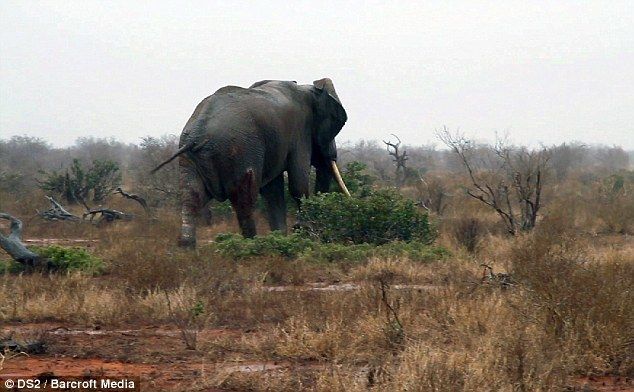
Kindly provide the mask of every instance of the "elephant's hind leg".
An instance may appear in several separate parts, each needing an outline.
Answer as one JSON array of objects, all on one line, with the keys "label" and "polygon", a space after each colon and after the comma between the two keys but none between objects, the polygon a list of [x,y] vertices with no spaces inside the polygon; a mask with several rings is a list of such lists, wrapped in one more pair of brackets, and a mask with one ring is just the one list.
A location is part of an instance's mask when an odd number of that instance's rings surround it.
[{"label": "elephant's hind leg", "polygon": [[265,201],[268,221],[271,229],[283,232],[285,234],[287,233],[286,214],[286,202],[284,192],[284,174],[282,173],[266,185],[260,190],[260,193],[263,197]]},{"label": "elephant's hind leg", "polygon": [[246,238],[253,238],[256,234],[256,229],[254,217],[254,211],[258,193],[258,187],[253,169],[248,169],[242,178],[237,189],[230,193],[230,198],[233,208],[236,213],[238,221],[242,234]]},{"label": "elephant's hind leg", "polygon": [[179,168],[180,196],[182,205],[181,212],[182,223],[181,226],[181,233],[178,241],[178,245],[184,247],[196,247],[196,227],[195,218],[199,213],[201,209],[209,200],[204,185],[191,166],[187,159],[182,157],[179,161]]}]

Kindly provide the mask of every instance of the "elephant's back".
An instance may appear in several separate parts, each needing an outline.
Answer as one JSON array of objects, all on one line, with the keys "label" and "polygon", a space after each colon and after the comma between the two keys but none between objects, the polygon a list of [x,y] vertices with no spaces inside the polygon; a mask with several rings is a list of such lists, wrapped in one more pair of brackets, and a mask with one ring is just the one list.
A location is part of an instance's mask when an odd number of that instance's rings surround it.
[{"label": "elephant's back", "polygon": [[205,129],[205,133],[222,132],[233,130],[247,131],[270,126],[274,126],[277,118],[284,117],[281,113],[287,111],[292,105],[290,98],[277,91],[253,88],[247,89],[235,86],[227,86],[220,89],[210,96],[206,98],[198,105],[185,128],[190,131],[194,129],[200,130]]},{"label": "elephant's back", "polygon": [[264,91],[253,89],[247,89],[236,86],[225,86],[218,90],[213,94],[200,102],[192,117],[197,117],[201,115],[206,117],[215,116],[235,116],[237,112],[242,112],[249,111],[255,107],[260,106],[265,106],[274,104],[271,94]]},{"label": "elephant's back", "polygon": [[[218,156],[224,155],[227,151],[219,146],[241,143],[248,145],[254,145],[258,143],[262,146],[271,145],[279,139],[279,133],[284,133],[288,129],[295,131],[302,128],[305,121],[305,111],[293,101],[292,97],[286,94],[281,83],[267,83],[266,85],[247,89],[235,86],[227,86],[220,89],[210,96],[206,98],[198,105],[185,127],[181,139],[182,144],[192,141],[214,147]],[[252,152],[244,150],[244,154]]]},{"label": "elephant's back", "polygon": [[[193,141],[196,145],[205,147],[198,150],[195,154],[200,161],[213,162],[215,167],[226,166],[234,168],[241,166],[240,162],[248,163],[249,157],[261,155],[264,151],[254,151],[265,144],[261,125],[254,114],[254,108],[266,103],[266,99],[252,90],[234,86],[228,86],[220,89],[200,103],[192,115],[184,129],[181,138],[181,144]],[[229,168],[220,170],[224,173],[230,172]]]}]

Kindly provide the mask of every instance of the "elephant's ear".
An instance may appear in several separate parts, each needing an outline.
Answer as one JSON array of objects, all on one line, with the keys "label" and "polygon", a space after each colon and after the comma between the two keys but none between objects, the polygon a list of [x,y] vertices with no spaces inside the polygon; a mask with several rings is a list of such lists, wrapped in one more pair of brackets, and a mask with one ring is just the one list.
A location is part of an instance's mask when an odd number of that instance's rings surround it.
[{"label": "elephant's ear", "polygon": [[328,78],[313,81],[316,95],[315,113],[320,124],[317,126],[318,130],[317,139],[318,143],[323,147],[327,146],[332,142],[347,120],[347,114],[341,103],[335,90],[333,82]]}]

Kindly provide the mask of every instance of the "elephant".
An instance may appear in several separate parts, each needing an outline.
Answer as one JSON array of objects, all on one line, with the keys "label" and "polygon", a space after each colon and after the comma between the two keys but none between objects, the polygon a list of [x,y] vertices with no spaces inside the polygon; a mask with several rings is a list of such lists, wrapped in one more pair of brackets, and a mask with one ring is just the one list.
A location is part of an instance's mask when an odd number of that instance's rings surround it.
[{"label": "elephant", "polygon": [[266,80],[255,83],[248,88],[229,86],[221,88],[198,104],[181,133],[178,152],[155,168],[154,172],[178,157],[182,223],[178,244],[185,247],[196,247],[195,215],[212,199],[220,201],[230,200],[243,236],[247,238],[257,235],[253,211],[259,194],[264,198],[267,219],[271,229],[287,233],[284,173],[287,172],[289,192],[300,209],[302,197],[308,197],[311,166],[316,170],[315,192],[326,192],[330,190],[332,179],[336,180],[342,192],[350,196],[336,164],[337,150],[335,139],[347,120],[347,115],[335,90],[333,82],[327,77],[302,86],[293,81]]}]

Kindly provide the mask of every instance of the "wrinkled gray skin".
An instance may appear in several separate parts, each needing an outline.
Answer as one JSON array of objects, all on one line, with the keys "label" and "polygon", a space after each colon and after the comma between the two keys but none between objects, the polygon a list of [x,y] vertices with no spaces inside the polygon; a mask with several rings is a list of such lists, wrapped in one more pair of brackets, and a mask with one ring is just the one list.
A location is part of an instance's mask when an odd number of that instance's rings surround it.
[{"label": "wrinkled gray skin", "polygon": [[260,81],[247,89],[234,86],[223,87],[198,105],[181,134],[179,156],[182,227],[179,242],[181,246],[195,246],[196,238],[194,218],[211,199],[222,201],[230,199],[244,237],[252,237],[257,233],[253,215],[258,194],[262,195],[266,204],[270,229],[286,232],[286,202],[284,196],[284,172],[288,173],[289,191],[299,207],[301,198],[309,195],[309,176],[311,165],[316,168],[316,192],[327,192],[334,174],[332,163],[337,157],[335,138],[347,120],[347,115],[339,100],[331,80],[326,78],[316,81],[311,85],[301,85],[288,81]]}]

